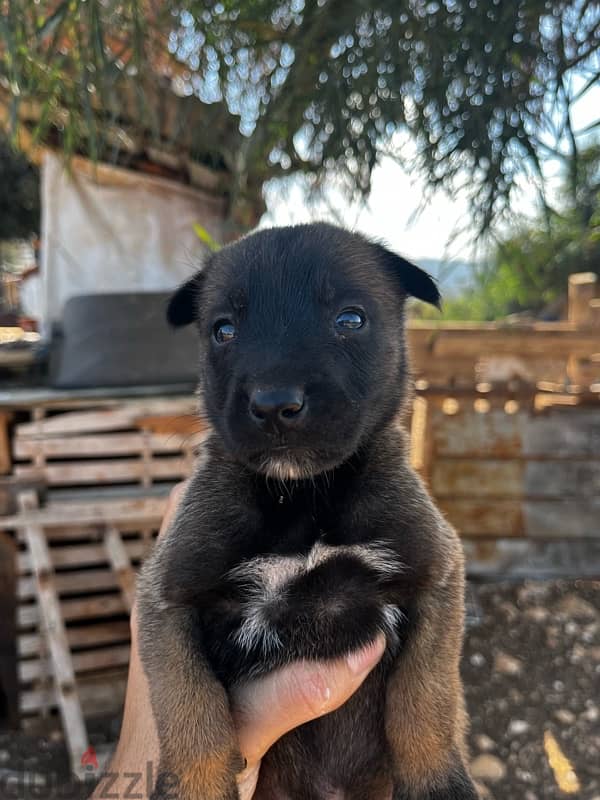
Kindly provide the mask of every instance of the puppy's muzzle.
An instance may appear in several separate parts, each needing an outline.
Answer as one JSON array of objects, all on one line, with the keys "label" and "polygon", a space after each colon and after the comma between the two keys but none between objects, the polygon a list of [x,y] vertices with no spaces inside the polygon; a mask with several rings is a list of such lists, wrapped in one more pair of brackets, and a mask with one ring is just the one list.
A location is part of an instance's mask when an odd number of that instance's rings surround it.
[{"label": "puppy's muzzle", "polygon": [[307,411],[306,397],[302,389],[294,387],[286,388],[256,389],[251,393],[249,404],[249,415],[256,425],[264,429],[276,429],[282,431],[300,426],[306,417]]}]

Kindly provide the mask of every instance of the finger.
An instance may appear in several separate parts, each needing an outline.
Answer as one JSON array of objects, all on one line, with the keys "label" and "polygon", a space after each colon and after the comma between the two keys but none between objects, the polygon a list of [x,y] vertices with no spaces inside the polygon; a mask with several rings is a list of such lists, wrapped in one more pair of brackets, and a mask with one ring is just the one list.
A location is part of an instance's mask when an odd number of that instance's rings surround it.
[{"label": "finger", "polygon": [[283,668],[264,678],[248,683],[234,691],[232,698],[234,719],[236,723],[241,754],[246,758],[247,770],[252,770],[269,748],[283,735],[297,726],[330,712],[342,705],[358,688],[383,655],[386,642],[381,634],[373,643],[341,660],[329,662],[299,662]]}]

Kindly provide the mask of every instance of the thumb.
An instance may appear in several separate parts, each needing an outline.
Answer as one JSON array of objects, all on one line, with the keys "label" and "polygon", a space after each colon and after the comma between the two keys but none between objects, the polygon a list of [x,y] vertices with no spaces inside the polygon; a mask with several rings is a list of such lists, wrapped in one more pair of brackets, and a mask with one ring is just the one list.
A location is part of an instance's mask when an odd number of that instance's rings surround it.
[{"label": "thumb", "polygon": [[373,642],[343,659],[327,662],[298,662],[285,667],[265,677],[240,686],[233,694],[233,714],[236,725],[240,750],[250,768],[257,764],[270,747],[283,735],[298,726],[330,712],[342,705],[358,689],[369,673],[382,657],[386,643],[383,635],[379,635]]}]

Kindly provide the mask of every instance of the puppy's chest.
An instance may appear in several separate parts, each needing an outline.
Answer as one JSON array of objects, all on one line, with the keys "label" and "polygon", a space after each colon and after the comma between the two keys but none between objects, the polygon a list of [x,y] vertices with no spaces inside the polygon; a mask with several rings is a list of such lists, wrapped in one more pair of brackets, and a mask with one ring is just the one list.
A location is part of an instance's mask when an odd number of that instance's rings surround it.
[{"label": "puppy's chest", "polygon": [[280,525],[278,530],[265,531],[264,540],[265,548],[245,558],[228,571],[210,603],[201,610],[203,636],[211,665],[226,686],[248,677],[265,673],[294,660],[333,658],[341,656],[373,639],[381,630],[386,636],[391,649],[398,649],[409,610],[398,604],[396,588],[405,568],[396,552],[381,541],[353,541],[352,531],[346,529],[345,534],[328,516],[306,508],[293,515],[282,509],[280,514],[270,515],[270,525]]}]

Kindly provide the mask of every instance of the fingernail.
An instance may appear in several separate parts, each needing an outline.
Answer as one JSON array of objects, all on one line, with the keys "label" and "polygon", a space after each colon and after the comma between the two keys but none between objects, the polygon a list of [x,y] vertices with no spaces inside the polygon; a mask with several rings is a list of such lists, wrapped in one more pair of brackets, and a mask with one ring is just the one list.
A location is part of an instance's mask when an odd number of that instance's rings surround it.
[{"label": "fingernail", "polygon": [[380,635],[370,644],[358,651],[354,652],[347,656],[346,660],[349,668],[352,673],[358,675],[362,674],[370,670],[381,658],[385,649],[386,643],[385,637]]}]

